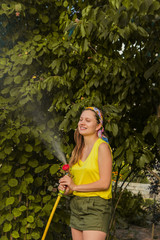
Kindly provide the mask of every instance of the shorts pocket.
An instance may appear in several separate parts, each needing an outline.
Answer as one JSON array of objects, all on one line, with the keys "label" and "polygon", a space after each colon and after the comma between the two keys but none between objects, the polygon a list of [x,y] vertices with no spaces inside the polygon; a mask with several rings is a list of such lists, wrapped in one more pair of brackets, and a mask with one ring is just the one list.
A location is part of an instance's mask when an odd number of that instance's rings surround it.
[{"label": "shorts pocket", "polygon": [[103,213],[111,212],[111,201],[106,199],[98,198],[97,197],[94,201],[93,205],[96,210]]}]

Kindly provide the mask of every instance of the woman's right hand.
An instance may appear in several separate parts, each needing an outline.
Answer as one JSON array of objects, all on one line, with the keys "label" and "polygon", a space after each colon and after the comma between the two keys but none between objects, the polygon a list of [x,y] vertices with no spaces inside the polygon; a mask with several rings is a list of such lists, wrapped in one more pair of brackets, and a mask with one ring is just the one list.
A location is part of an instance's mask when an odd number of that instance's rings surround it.
[{"label": "woman's right hand", "polygon": [[58,187],[59,192],[60,190],[63,191],[64,191],[64,195],[68,195],[72,193],[71,192],[69,188],[70,187],[64,186],[64,185],[60,183]]}]

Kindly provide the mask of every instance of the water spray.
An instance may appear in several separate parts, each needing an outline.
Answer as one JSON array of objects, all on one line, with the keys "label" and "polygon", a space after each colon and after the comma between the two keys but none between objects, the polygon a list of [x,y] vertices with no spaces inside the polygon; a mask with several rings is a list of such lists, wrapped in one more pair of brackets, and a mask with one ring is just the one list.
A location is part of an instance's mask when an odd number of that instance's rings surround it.
[{"label": "water spray", "polygon": [[[51,213],[49,218],[44,232],[41,240],[45,240],[45,238],[46,236],[51,222],[54,214],[59,202],[65,191],[59,190],[58,196],[54,205]],[[65,165],[64,164],[62,168],[66,173],[65,172],[66,176],[69,172],[69,166],[70,165],[66,164]]]}]

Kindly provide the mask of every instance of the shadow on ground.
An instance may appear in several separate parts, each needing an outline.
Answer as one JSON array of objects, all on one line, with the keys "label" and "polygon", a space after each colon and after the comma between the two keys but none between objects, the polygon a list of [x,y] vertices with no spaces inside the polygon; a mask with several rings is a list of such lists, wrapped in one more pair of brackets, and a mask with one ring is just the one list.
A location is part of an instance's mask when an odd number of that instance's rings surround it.
[{"label": "shadow on ground", "polygon": [[[152,229],[150,228],[139,227],[134,225],[130,225],[128,229],[117,229],[116,232],[116,236],[117,240],[152,240]],[[160,225],[159,225],[155,227],[155,230],[154,239],[160,240]]]}]

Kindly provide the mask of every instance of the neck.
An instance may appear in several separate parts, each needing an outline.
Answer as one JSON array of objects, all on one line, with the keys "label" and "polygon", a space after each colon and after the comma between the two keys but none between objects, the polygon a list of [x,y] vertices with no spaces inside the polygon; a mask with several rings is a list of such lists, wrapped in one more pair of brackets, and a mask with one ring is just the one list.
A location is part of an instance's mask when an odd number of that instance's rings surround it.
[{"label": "neck", "polygon": [[99,136],[95,135],[93,136],[85,136],[84,139],[84,143],[85,147],[89,147],[94,145],[93,144],[97,141],[98,137]]}]

